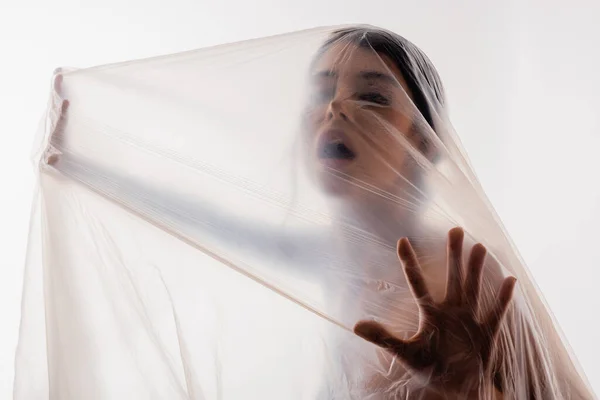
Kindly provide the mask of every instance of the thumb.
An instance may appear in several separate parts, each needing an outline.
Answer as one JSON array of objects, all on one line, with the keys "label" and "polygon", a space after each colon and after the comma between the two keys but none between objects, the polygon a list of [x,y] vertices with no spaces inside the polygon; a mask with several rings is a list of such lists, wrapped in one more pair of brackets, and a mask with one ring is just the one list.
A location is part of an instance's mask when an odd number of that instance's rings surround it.
[{"label": "thumb", "polygon": [[397,352],[404,348],[405,342],[397,338],[382,325],[374,321],[361,321],[354,326],[354,333],[365,340],[377,345],[385,349],[392,350],[393,352]]},{"label": "thumb", "polygon": [[433,355],[429,346],[417,337],[414,337],[406,341],[398,338],[388,331],[385,327],[378,323],[373,321],[361,321],[354,326],[354,333],[358,336],[388,351],[395,356],[397,356],[402,363],[411,368],[417,370],[421,370],[430,366],[433,362]]}]

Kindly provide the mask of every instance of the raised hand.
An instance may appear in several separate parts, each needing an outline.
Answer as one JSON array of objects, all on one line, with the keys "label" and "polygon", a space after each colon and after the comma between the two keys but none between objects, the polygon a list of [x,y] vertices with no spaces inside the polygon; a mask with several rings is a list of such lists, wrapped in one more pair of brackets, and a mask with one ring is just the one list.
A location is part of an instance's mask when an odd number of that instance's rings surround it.
[{"label": "raised hand", "polygon": [[482,244],[473,246],[468,262],[465,275],[462,264],[462,250],[464,235],[463,229],[455,228],[448,233],[448,274],[446,295],[444,300],[438,303],[434,301],[428,289],[415,253],[408,239],[401,239],[398,244],[398,254],[403,266],[408,283],[419,307],[420,319],[418,332],[408,340],[401,340],[380,324],[372,321],[362,321],[355,326],[354,332],[366,340],[375,344],[397,356],[413,375],[417,375],[428,382],[427,386],[438,393],[456,394],[457,398],[466,398],[481,391],[485,385],[491,386],[491,363],[497,335],[502,321],[512,297],[516,281],[515,277],[508,277],[503,281],[491,310],[486,316],[479,317],[480,290],[486,250]]},{"label": "raised hand", "polygon": [[[52,111],[55,113],[51,119],[50,136],[58,135],[62,133],[65,127],[66,116],[69,105],[69,101],[64,98],[64,94],[62,88],[63,75],[62,74],[62,69],[56,69],[53,81]],[[58,153],[51,151],[47,151],[45,155],[45,161],[48,165],[52,165],[57,162],[59,157]]]}]

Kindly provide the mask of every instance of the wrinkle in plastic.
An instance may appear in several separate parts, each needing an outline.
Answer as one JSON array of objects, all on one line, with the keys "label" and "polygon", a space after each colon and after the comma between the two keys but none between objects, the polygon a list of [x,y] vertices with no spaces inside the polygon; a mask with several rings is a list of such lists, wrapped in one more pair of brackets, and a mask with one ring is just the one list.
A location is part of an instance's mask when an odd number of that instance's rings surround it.
[{"label": "wrinkle in plastic", "polygon": [[[424,398],[588,399],[594,397],[524,265],[483,192],[448,119],[442,84],[430,61],[418,48],[396,35],[370,27],[317,29],[156,58],[57,73],[36,158],[40,188],[33,210],[15,389],[16,399],[385,399]],[[423,328],[423,313],[398,259],[396,243],[402,236],[410,239],[431,297],[437,305],[445,300],[448,271],[447,234],[455,225],[464,228],[464,264],[476,241],[487,247],[476,321],[493,312],[503,279],[516,276],[517,284],[497,335],[490,365],[465,380],[484,384],[444,393],[444,376],[452,381],[452,371],[413,368],[391,353],[356,336],[351,329],[360,319],[380,322],[399,339],[409,339]],[[478,343],[465,341],[464,360],[477,359]],[[434,326],[432,331],[464,336],[461,326]]]}]

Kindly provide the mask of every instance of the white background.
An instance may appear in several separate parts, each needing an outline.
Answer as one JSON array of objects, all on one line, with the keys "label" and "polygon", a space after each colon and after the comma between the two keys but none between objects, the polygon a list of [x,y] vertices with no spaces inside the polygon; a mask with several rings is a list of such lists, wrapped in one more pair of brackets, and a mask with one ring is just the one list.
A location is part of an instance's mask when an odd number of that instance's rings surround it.
[{"label": "white background", "polygon": [[2,149],[0,161],[0,399],[11,398],[14,350],[17,343],[22,280],[30,206],[35,184],[30,152],[37,126],[45,108],[52,70],[59,66],[82,67],[173,52],[322,25],[358,22],[383,26],[408,37],[424,49],[438,66],[449,93],[452,118],[491,200],[528,263],[596,391],[600,392],[599,299],[597,282],[600,277],[600,63],[600,3],[594,0],[576,0],[569,3],[556,0],[505,1],[477,0],[380,0],[371,2],[356,0],[213,0],[108,0],[102,1],[36,0],[20,1],[0,0],[0,129]]}]

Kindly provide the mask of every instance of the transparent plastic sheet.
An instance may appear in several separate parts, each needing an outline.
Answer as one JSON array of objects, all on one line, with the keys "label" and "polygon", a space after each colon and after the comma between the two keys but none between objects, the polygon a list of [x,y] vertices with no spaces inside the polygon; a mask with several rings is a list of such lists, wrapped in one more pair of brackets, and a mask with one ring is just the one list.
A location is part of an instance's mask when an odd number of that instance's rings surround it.
[{"label": "transparent plastic sheet", "polygon": [[[526,268],[484,194],[446,115],[442,84],[428,58],[411,43],[394,34],[369,27],[316,29],[151,59],[57,73],[36,163],[39,168],[39,194],[33,212],[20,341],[16,366],[15,399],[242,399],[435,399],[439,398],[586,399],[595,398]],[[380,332],[378,346],[352,332],[357,321],[378,321],[395,336]],[[448,231],[457,226],[464,228],[463,256],[459,265],[448,254]],[[468,260],[476,242],[487,248],[480,286],[468,284],[478,266]],[[398,260],[397,240],[407,236],[419,263],[417,270]],[[491,321],[501,313],[502,293],[508,294],[512,276],[518,280],[495,336]],[[431,299],[418,292],[417,281],[407,282],[410,271],[421,271]]]}]

